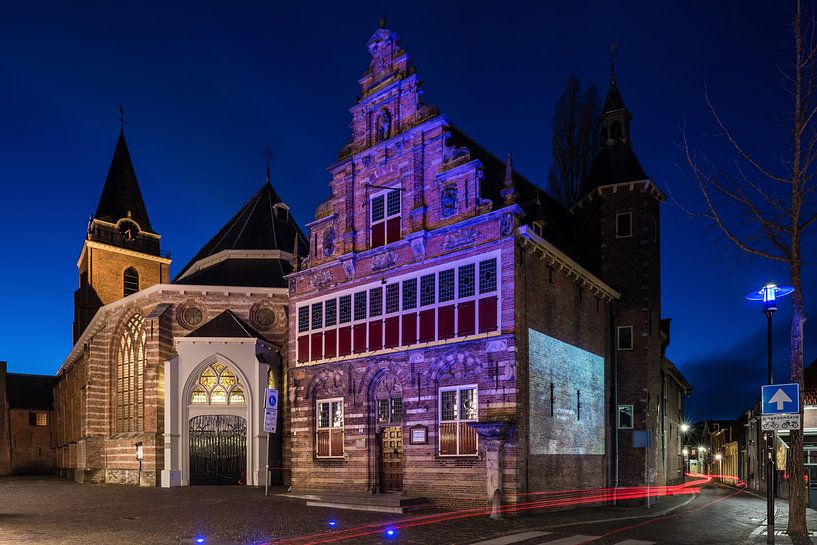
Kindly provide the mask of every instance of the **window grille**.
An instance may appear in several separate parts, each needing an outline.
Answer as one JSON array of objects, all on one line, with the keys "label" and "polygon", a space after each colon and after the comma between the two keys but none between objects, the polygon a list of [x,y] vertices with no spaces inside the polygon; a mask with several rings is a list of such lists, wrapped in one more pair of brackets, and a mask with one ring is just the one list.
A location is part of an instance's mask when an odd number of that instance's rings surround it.
[{"label": "window grille", "polygon": [[455,271],[453,268],[439,272],[439,302],[447,302],[454,299],[455,287],[454,281]]},{"label": "window grille", "polygon": [[339,319],[341,324],[347,323],[351,321],[351,295],[347,295],[339,297]]},{"label": "window grille", "polygon": [[366,291],[354,293],[354,320],[362,320],[366,318]]},{"label": "window grille", "polygon": [[383,298],[383,293],[382,287],[378,287],[370,290],[369,293],[369,303],[370,309],[369,316],[372,317],[380,316],[382,314]]},{"label": "window grille", "polygon": [[328,327],[336,325],[337,317],[337,299],[332,299],[325,302],[325,325]]},{"label": "window grille", "polygon": [[400,286],[398,282],[387,286],[386,289],[386,314],[394,313],[399,311],[399,290]]},{"label": "window grille", "polygon": [[417,306],[417,278],[412,278],[407,280],[403,281],[403,309],[406,310],[415,309]]},{"label": "window grille", "polygon": [[480,282],[480,294],[496,291],[497,287],[497,261],[495,257],[491,259],[480,262],[479,266]]},{"label": "window grille", "polygon": [[421,277],[420,283],[421,287],[420,299],[421,298],[420,306],[424,306],[432,304],[435,302],[435,274],[430,274]]},{"label": "window grille", "polygon": [[473,263],[459,267],[458,290],[458,296],[461,298],[475,296],[475,264]]},{"label": "window grille", "polygon": [[312,329],[320,329],[323,325],[323,305],[321,302],[312,304],[312,314],[311,325]]},{"label": "window grille", "polygon": [[301,333],[309,330],[309,306],[303,306],[298,309],[298,332]]}]

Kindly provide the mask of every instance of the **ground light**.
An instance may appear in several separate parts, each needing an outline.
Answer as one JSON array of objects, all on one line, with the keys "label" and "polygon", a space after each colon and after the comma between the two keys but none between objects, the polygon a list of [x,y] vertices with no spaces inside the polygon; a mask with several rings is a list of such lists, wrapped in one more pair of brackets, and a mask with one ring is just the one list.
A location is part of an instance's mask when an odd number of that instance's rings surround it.
[{"label": "ground light", "polygon": [[337,521],[333,519],[330,519],[327,524],[331,528],[335,528],[337,525]]},{"label": "ground light", "polygon": [[393,539],[397,536],[397,532],[395,528],[390,528],[385,529],[385,535],[386,539]]},{"label": "ground light", "polygon": [[194,539],[194,543],[199,544],[203,544],[206,542],[206,538],[203,536],[196,536]]}]

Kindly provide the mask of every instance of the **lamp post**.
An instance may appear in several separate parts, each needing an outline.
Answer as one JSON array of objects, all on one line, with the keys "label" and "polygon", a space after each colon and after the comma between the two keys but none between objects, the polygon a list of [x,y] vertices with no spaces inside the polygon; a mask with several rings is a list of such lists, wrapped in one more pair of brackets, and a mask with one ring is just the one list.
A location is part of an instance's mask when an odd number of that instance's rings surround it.
[{"label": "lamp post", "polygon": [[[766,283],[761,289],[747,294],[746,299],[753,301],[761,301],[763,305],[762,311],[767,319],[767,384],[773,385],[772,352],[772,317],[777,308],[777,299],[791,294],[795,289],[790,286],[779,286],[773,283]],[[775,470],[774,454],[775,432],[766,432],[767,454],[767,543],[774,544],[774,492]]]},{"label": "lamp post", "polygon": [[686,474],[689,473],[689,451],[687,443],[687,435],[689,431],[690,427],[687,423],[682,423],[680,426],[680,430],[682,434],[683,442],[683,448],[682,452],[683,456],[683,465],[682,478],[685,483],[686,478]]}]

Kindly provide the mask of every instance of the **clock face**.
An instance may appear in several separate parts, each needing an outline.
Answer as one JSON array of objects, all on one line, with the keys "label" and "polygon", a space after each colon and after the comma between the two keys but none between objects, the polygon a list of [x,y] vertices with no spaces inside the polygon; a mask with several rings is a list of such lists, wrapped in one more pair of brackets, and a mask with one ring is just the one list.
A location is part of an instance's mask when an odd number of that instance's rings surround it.
[{"label": "clock face", "polygon": [[132,240],[136,238],[139,232],[138,226],[134,223],[130,221],[124,221],[120,223],[119,230],[121,235],[127,240]]}]

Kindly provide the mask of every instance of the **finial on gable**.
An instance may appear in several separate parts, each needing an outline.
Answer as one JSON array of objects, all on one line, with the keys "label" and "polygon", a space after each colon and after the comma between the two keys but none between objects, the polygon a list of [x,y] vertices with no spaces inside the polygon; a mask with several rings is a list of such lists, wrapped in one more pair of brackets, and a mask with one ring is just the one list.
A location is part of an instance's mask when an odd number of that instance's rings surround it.
[{"label": "finial on gable", "polygon": [[379,22],[379,28],[382,29],[386,29],[387,25],[387,21],[385,17],[382,17]]},{"label": "finial on gable", "polygon": [[504,200],[505,205],[509,205],[515,203],[518,196],[518,193],[515,187],[513,176],[512,155],[508,152],[506,164],[504,187],[500,192],[500,194]]}]

